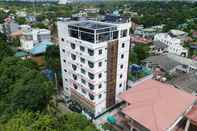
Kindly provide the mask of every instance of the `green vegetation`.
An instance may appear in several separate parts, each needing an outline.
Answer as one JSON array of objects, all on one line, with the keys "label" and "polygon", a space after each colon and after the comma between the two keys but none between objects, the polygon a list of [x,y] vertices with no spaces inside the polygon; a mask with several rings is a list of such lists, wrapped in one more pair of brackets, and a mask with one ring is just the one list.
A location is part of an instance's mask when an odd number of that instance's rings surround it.
[{"label": "green vegetation", "polygon": [[[55,102],[52,96],[55,95],[54,82],[47,79],[42,75],[39,68],[37,64],[30,60],[23,60],[13,57],[14,52],[6,42],[0,37],[0,98],[0,130],[5,131],[25,131],[29,130],[38,131],[75,131],[98,131],[95,127],[91,122],[86,119],[86,117],[76,113],[67,113],[63,114],[59,111]],[[54,47],[49,47],[46,56],[48,67],[54,68],[55,71],[58,68],[55,66],[59,64],[59,50],[56,46]],[[54,57],[54,63],[51,62]]]},{"label": "green vegetation", "polygon": [[149,57],[150,53],[150,47],[148,45],[138,44],[139,45],[135,45],[130,54],[129,61],[130,64],[140,64],[141,60],[145,59],[145,58]]},{"label": "green vegetation", "polygon": [[10,120],[6,123],[0,126],[0,129],[4,131],[25,131],[29,130],[38,131],[52,131],[50,130],[57,131],[97,131],[90,121],[87,121],[85,117],[80,115],[76,113],[69,113],[55,117],[49,114],[36,113],[28,111],[24,111],[22,112],[18,112],[10,118]]}]

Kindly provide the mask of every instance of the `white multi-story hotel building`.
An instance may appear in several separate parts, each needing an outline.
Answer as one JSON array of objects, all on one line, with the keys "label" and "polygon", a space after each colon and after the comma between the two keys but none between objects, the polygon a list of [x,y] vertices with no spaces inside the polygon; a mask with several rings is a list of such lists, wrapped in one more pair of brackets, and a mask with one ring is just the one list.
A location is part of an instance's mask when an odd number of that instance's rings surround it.
[{"label": "white multi-story hotel building", "polygon": [[183,44],[184,39],[186,36],[186,34],[184,32],[175,30],[172,30],[168,33],[160,33],[155,35],[154,40],[154,41],[158,41],[163,43],[163,44],[167,45],[167,50],[170,54],[171,53],[182,56],[188,56],[188,50],[185,48],[184,48],[182,44]]},{"label": "white multi-story hotel building", "polygon": [[73,20],[59,21],[58,24],[58,31],[60,47],[61,61],[63,82],[64,90],[64,94],[69,96],[73,100],[77,102],[83,109],[83,113],[93,118],[94,118],[114,105],[119,102],[117,96],[121,93],[126,90],[127,82],[128,59],[129,55],[129,46],[130,42],[129,31],[131,24],[127,21],[122,22],[120,18],[119,21],[108,22],[88,21],[71,21]]}]

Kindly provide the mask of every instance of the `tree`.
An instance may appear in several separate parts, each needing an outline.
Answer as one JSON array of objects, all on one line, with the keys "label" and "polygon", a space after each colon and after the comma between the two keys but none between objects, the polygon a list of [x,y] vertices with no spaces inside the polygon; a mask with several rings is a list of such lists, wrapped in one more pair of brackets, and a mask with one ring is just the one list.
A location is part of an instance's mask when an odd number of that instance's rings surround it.
[{"label": "tree", "polygon": [[[150,55],[150,47],[148,45],[138,44],[139,45],[135,45],[133,49],[133,52],[132,52],[130,57],[131,61],[136,62],[134,63],[140,64],[141,60],[145,59],[146,58]],[[134,56],[132,56],[133,53]]]},{"label": "tree", "polygon": [[60,69],[60,54],[59,47],[55,45],[50,45],[52,46],[48,46],[45,54],[45,58],[48,69],[49,68],[56,72]]},{"label": "tree", "polygon": [[35,64],[29,60],[25,61],[18,59],[14,57],[7,57],[0,62],[0,113],[1,111],[0,117],[0,119],[2,115],[5,116],[7,115],[6,119],[16,111],[18,110],[22,110],[27,109],[33,111],[42,111],[46,106],[47,105],[50,98],[54,91],[53,88],[53,84],[52,82],[47,80],[37,69]]},{"label": "tree", "polygon": [[29,130],[38,131],[52,131],[50,130],[57,131],[61,131],[59,130],[68,131],[98,131],[93,124],[89,121],[83,116],[79,114],[75,113],[66,113],[65,115],[61,114],[60,116],[54,116],[37,112],[36,113],[28,111],[19,111],[5,123],[0,126],[0,129],[4,131],[25,131]]}]

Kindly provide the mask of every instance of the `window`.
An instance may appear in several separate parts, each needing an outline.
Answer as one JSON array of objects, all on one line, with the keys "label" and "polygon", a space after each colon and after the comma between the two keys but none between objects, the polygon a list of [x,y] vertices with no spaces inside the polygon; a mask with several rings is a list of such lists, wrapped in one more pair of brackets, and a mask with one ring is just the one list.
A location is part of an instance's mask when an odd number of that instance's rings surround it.
[{"label": "window", "polygon": [[121,38],[124,37],[128,36],[127,35],[127,29],[123,30],[121,32]]},{"label": "window", "polygon": [[85,63],[85,59],[81,57],[80,59],[81,63]]},{"label": "window", "polygon": [[61,49],[63,50],[61,51],[65,53],[65,49]]},{"label": "window", "polygon": [[73,84],[74,89],[78,89],[78,86],[75,84]]},{"label": "window", "polygon": [[93,95],[89,93],[89,98],[92,100],[94,100],[94,96]]},{"label": "window", "polygon": [[122,48],[126,47],[125,46],[125,43],[122,43]]},{"label": "window", "polygon": [[65,78],[65,81],[67,81],[69,80]]},{"label": "window", "polygon": [[74,43],[72,43],[70,44],[72,49],[75,49],[76,47]]},{"label": "window", "polygon": [[84,84],[86,84],[86,81],[83,79],[81,79],[81,82]]},{"label": "window", "polygon": [[74,73],[73,75],[73,79],[76,80],[77,80],[77,77]]},{"label": "window", "polygon": [[89,61],[88,60],[88,64],[90,68],[94,68],[94,63]]},{"label": "window", "polygon": [[120,78],[122,78],[122,74],[121,73]]},{"label": "window", "polygon": [[102,73],[100,73],[99,76],[100,79],[102,77]]},{"label": "window", "polygon": [[93,80],[94,78],[94,74],[93,74],[89,72],[88,74],[89,78]]},{"label": "window", "polygon": [[71,58],[74,60],[76,60],[76,55],[72,54],[71,53]]},{"label": "window", "polygon": [[66,68],[65,70],[64,68],[64,72],[67,72]]},{"label": "window", "polygon": [[99,84],[99,88],[98,86],[99,89],[102,88],[102,84]]},{"label": "window", "polygon": [[84,74],[87,72],[85,70],[81,68],[81,73]]},{"label": "window", "polygon": [[99,55],[103,54],[102,53],[102,49],[99,50]]},{"label": "window", "polygon": [[122,83],[118,85],[120,86],[119,87],[121,88],[122,87]]},{"label": "window", "polygon": [[88,53],[91,57],[92,56],[94,55],[94,51],[90,49],[88,49]]},{"label": "window", "polygon": [[77,66],[73,64],[72,64],[72,67],[75,72],[77,68]]},{"label": "window", "polygon": [[102,96],[102,94],[99,94],[99,100]]},{"label": "window", "polygon": [[80,51],[84,52],[85,50],[86,49],[82,46],[80,46]]},{"label": "window", "polygon": [[86,91],[83,89],[81,89],[82,93],[85,94],[86,94]]},{"label": "window", "polygon": [[121,57],[122,60],[124,58],[124,54],[122,54]]},{"label": "window", "polygon": [[102,62],[99,62],[99,67],[103,66],[102,65]]},{"label": "window", "polygon": [[94,90],[94,85],[90,83],[88,83],[88,87],[89,85],[90,90]]},{"label": "window", "polygon": [[123,66],[123,65],[121,65],[120,67],[122,70]]},{"label": "window", "polygon": [[63,62],[66,63],[66,60],[64,58]]},{"label": "window", "polygon": [[61,41],[64,42],[64,38],[61,38]]}]

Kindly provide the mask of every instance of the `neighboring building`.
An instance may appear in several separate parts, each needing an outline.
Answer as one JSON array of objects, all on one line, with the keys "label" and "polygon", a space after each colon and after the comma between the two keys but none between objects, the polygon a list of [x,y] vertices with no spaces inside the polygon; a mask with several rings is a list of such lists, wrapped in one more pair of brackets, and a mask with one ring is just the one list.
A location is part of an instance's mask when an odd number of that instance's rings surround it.
[{"label": "neighboring building", "polygon": [[74,2],[75,1],[79,1],[77,0],[57,0],[58,2],[58,4],[68,4]]},{"label": "neighboring building", "polygon": [[185,115],[190,111],[196,100],[196,97],[189,94],[176,88],[171,85],[165,84],[155,80],[149,79],[139,84],[125,92],[120,95],[120,98],[125,102],[126,102],[125,106],[122,107],[120,115],[123,118],[122,123],[124,123],[124,128],[131,131],[183,131],[183,129],[188,127],[185,125]]},{"label": "neighboring building", "polygon": [[163,28],[163,25],[158,25],[160,26],[154,26],[147,28],[142,27],[144,26],[139,26],[135,29],[134,34],[136,35],[140,35],[141,37],[150,38],[154,38],[154,37],[156,34],[161,32]]},{"label": "neighboring building", "polygon": [[3,30],[4,33],[8,39],[9,41],[10,37],[10,34],[14,32],[18,31],[19,27],[18,23],[17,23],[10,17],[6,17],[8,18],[4,19]]},{"label": "neighboring building", "polygon": [[180,31],[176,30],[172,30],[168,33],[160,33],[155,35],[154,40],[154,41],[158,41],[168,46],[167,50],[169,53],[173,53],[181,56],[186,56],[184,57],[188,56],[188,50],[185,48],[184,48],[182,44],[183,44],[186,37],[187,37],[187,33]]},{"label": "neighboring building", "polygon": [[178,77],[174,79],[172,83],[178,88],[179,88],[195,95],[197,95],[197,72],[192,72],[187,74],[186,74],[178,76]]},{"label": "neighboring building", "polygon": [[152,56],[151,56],[147,58],[142,61],[145,65],[145,66],[150,68],[154,70],[157,68],[159,68],[165,72],[170,73],[168,74],[172,74],[176,72],[177,71],[179,71],[187,73],[191,72],[195,70],[197,70],[197,61],[194,61],[190,59],[183,57],[172,54],[162,54],[164,55]]},{"label": "neighboring building", "polygon": [[167,48],[169,47],[165,44],[159,41],[153,41],[153,45],[151,46],[152,50],[151,53],[153,53],[155,55],[160,55],[168,52]]},{"label": "neighboring building", "polygon": [[131,42],[135,44],[151,44],[152,42],[152,40],[139,36],[135,35],[131,35]]},{"label": "neighboring building", "polygon": [[20,39],[21,47],[23,50],[30,51],[32,49],[38,44],[42,42],[49,41],[51,41],[51,32],[49,30],[45,29],[27,29],[29,30],[25,30],[24,29],[23,34]]},{"label": "neighboring building", "polygon": [[127,82],[128,59],[129,55],[129,48],[130,42],[129,31],[131,24],[127,21],[121,21],[127,19],[121,19],[110,21],[109,16],[105,22],[93,21],[74,21],[70,20],[58,22],[58,29],[60,48],[61,59],[62,69],[62,74],[64,90],[64,94],[68,96],[79,105],[80,105],[83,110],[83,113],[93,118],[94,118],[102,113],[107,109],[115,105],[118,101],[117,95],[121,93],[126,90]]}]

